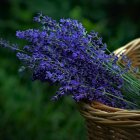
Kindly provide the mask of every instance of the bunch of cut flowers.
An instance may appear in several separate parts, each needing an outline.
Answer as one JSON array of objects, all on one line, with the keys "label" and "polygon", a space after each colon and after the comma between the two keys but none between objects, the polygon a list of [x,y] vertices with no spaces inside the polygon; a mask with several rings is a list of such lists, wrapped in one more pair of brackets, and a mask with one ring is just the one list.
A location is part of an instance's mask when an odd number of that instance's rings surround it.
[{"label": "bunch of cut flowers", "polygon": [[68,19],[60,19],[58,22],[47,16],[45,16],[40,13],[35,17],[34,16],[34,21],[39,23],[42,27],[35,29],[30,29],[23,31],[17,31],[16,35],[19,39],[23,39],[27,41],[27,45],[21,47],[16,44],[10,44],[9,42],[2,39],[0,41],[0,45],[3,47],[9,48],[16,52],[16,55],[22,63],[21,69],[24,70],[28,69],[31,71],[33,80],[38,80],[42,82],[47,82],[54,85],[60,86],[56,93],[52,98],[52,100],[57,100],[62,97],[69,95],[77,102],[82,102],[91,103],[95,101],[102,103],[109,106],[120,108],[132,109],[136,109],[140,108],[140,82],[136,77],[135,79],[134,73],[138,72],[137,68],[132,67],[131,62],[126,56],[122,55],[122,61],[125,63],[118,62],[118,57],[113,54],[109,52],[105,43],[102,42],[102,38],[98,36],[97,32],[92,31],[88,33],[81,23],[76,20]]}]

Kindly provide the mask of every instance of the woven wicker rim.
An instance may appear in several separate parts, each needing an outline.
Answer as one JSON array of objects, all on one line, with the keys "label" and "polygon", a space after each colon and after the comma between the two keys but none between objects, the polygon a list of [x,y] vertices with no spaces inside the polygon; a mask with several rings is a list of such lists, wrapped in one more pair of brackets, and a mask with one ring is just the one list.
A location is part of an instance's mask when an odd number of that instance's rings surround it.
[{"label": "woven wicker rim", "polygon": [[[128,43],[129,43],[123,46],[115,51],[113,52],[117,55],[124,53],[126,55],[130,52],[130,53],[133,53],[133,51],[134,51],[140,48],[139,44],[140,45],[140,38],[138,38]],[[130,52],[131,51],[131,52]]]},{"label": "woven wicker rim", "polygon": [[89,120],[93,120],[95,124],[96,123],[109,126],[122,127],[139,127],[140,129],[140,111],[138,110],[128,110],[116,108],[110,107],[105,105],[98,102],[94,102],[90,104],[82,103],[79,104],[80,110],[81,113],[83,117]]}]

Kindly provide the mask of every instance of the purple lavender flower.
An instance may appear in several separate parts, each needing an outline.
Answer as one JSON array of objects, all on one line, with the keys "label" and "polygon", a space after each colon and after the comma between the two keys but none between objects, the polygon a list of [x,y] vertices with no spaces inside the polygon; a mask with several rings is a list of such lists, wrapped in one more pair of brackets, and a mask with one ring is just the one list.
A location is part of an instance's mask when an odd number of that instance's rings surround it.
[{"label": "purple lavender flower", "polygon": [[[92,101],[96,100],[111,106],[124,107],[125,105],[122,100],[114,97],[124,98],[120,90],[123,84],[123,80],[121,76],[122,75],[122,71],[116,63],[118,58],[110,55],[105,54],[106,46],[107,45],[102,42],[102,38],[98,37],[97,33],[93,31],[88,34],[83,25],[76,20],[68,19],[62,19],[58,22],[49,17],[39,14],[34,20],[42,25],[42,28],[38,29],[31,29],[24,31],[17,31],[16,36],[20,39],[25,39],[30,43],[23,47],[23,50],[17,49],[17,56],[23,63],[27,67],[32,71],[34,81],[35,80],[39,80],[43,82],[48,82],[54,84],[59,84],[60,87],[53,99],[58,99],[62,96],[67,95],[71,95],[75,101],[79,102],[80,101],[92,102]],[[108,92],[114,96],[109,96]]]}]

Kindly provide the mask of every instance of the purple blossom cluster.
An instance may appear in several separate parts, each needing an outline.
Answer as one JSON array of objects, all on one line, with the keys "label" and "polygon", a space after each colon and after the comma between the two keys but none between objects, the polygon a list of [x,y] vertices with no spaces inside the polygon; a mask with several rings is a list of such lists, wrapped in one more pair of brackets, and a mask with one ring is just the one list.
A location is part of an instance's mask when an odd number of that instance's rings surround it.
[{"label": "purple blossom cluster", "polygon": [[52,84],[58,84],[60,87],[53,99],[56,100],[65,95],[71,95],[74,100],[78,102],[81,101],[90,102],[95,101],[99,101],[107,105],[120,107],[124,107],[125,105],[124,101],[120,100],[124,98],[121,92],[121,88],[123,85],[123,79],[121,76],[123,72],[117,64],[118,58],[113,55],[109,55],[105,53],[106,48],[106,44],[102,43],[102,38],[100,38],[96,32],[92,31],[88,34],[87,32],[81,23],[76,20],[68,19],[61,19],[58,22],[47,16],[42,16],[44,15],[40,14],[33,20],[41,24],[41,29],[30,29],[23,31],[17,31],[16,36],[29,42],[28,44],[24,46],[22,50],[16,47],[12,47],[19,52],[17,52],[17,56],[23,63],[26,67],[32,70],[32,74],[33,80],[39,80],[42,82],[48,82]]}]

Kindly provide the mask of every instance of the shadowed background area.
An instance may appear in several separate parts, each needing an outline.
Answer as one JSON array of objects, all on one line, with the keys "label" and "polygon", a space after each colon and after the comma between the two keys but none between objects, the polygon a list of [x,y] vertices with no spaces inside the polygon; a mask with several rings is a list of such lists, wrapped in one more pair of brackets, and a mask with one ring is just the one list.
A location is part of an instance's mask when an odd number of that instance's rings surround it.
[{"label": "shadowed background area", "polygon": [[[31,80],[30,73],[19,73],[18,71],[20,64],[14,53],[6,49],[0,48],[0,139],[3,140],[86,140],[86,134],[84,125],[84,121],[77,110],[76,105],[72,99],[68,97],[63,98],[56,102],[49,101],[55,92],[57,87],[50,87],[47,83],[33,82]],[[43,14],[50,16],[57,20],[60,18],[71,18],[78,19],[85,26],[88,31],[93,30],[97,31],[103,37],[103,41],[107,43],[109,50],[113,51],[114,50],[139,36],[140,26],[140,16],[139,12],[140,2],[139,0],[117,0],[119,1],[101,0],[96,1],[94,0],[46,0],[1,0],[0,5],[0,36],[12,42],[18,42],[21,46],[24,42],[16,39],[15,34],[16,30],[24,30],[30,28],[37,27],[38,25],[33,23],[32,19],[38,12],[42,11]]]}]

